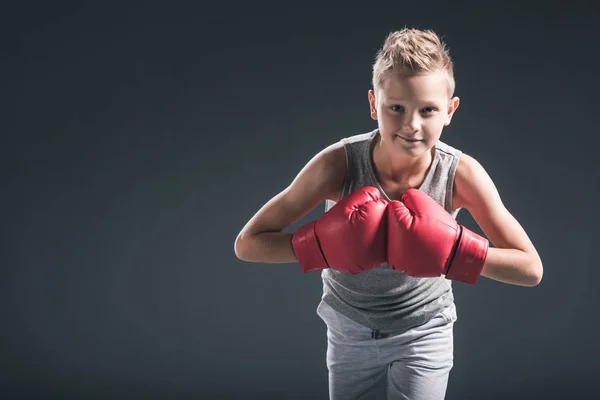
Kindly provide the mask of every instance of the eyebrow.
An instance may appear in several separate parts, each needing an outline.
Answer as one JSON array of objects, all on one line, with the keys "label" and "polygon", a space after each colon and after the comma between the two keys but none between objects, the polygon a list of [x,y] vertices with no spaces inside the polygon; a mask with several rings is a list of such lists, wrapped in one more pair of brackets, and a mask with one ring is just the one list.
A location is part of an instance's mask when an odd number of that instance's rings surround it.
[{"label": "eyebrow", "polygon": [[[423,100],[425,101],[420,101],[419,104],[426,105],[432,105],[439,106],[442,104],[437,102],[439,101],[429,100]],[[384,101],[389,102],[399,103],[403,103],[407,101],[408,100],[388,97],[389,98],[384,98]]]},{"label": "eyebrow", "polygon": [[[404,99],[400,99],[398,98],[387,97],[385,100],[397,102],[405,102],[408,100]],[[421,101],[421,103],[427,103],[436,104],[437,102],[437,101],[429,99]]]}]

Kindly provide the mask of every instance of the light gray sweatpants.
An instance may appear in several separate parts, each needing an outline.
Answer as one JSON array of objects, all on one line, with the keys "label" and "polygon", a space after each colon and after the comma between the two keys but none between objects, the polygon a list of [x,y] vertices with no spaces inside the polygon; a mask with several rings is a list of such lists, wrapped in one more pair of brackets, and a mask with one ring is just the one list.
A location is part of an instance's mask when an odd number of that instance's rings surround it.
[{"label": "light gray sweatpants", "polygon": [[453,327],[457,317],[455,304],[443,310],[426,323],[399,334],[375,331],[352,320],[335,310],[322,300],[317,308],[317,313],[327,326],[327,337],[328,341],[326,363],[329,373],[329,396],[331,400],[387,399],[392,400],[442,400],[445,396],[449,375],[453,365]]}]

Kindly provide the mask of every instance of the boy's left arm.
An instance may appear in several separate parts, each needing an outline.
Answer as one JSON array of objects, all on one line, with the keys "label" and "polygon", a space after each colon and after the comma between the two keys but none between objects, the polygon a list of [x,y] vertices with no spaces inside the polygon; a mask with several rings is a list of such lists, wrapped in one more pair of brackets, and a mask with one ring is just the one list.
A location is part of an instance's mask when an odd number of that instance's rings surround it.
[{"label": "boy's left arm", "polygon": [[469,155],[462,154],[456,171],[453,200],[453,209],[464,208],[468,210],[487,238],[494,247],[490,246],[481,275],[491,279],[505,283],[522,286],[535,286],[540,283],[543,275],[543,267],[542,262],[534,246],[524,229],[505,207],[494,183],[480,163]]}]

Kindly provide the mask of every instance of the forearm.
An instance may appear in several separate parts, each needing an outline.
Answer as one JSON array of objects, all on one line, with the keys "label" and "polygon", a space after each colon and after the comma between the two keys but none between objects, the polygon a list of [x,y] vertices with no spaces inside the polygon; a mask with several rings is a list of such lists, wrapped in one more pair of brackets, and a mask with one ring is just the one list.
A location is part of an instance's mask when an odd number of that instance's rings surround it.
[{"label": "forearm", "polygon": [[293,233],[277,232],[262,232],[264,233],[255,234],[244,237],[241,237],[236,240],[235,247],[236,256],[243,261],[266,263],[290,263],[298,261],[293,249],[291,240],[292,240]]},{"label": "forearm", "polygon": [[490,247],[483,268],[481,275],[497,281],[514,285],[531,287],[536,285],[540,282],[543,272],[541,261],[537,258],[521,250],[511,249],[494,248]]}]

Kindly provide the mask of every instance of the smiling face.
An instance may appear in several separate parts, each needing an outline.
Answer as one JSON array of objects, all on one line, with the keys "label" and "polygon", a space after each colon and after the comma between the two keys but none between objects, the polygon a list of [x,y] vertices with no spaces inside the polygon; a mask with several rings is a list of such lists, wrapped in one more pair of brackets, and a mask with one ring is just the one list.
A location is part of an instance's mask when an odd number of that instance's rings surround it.
[{"label": "smiling face", "polygon": [[432,148],[441,136],[443,128],[449,125],[452,117],[459,104],[458,97],[450,98],[447,74],[442,70],[433,72],[415,75],[411,75],[399,73],[389,73],[378,88],[369,91],[368,96],[370,107],[371,117],[378,122],[381,144],[392,154],[402,153],[411,157],[418,157]]}]

